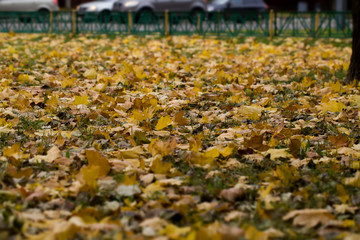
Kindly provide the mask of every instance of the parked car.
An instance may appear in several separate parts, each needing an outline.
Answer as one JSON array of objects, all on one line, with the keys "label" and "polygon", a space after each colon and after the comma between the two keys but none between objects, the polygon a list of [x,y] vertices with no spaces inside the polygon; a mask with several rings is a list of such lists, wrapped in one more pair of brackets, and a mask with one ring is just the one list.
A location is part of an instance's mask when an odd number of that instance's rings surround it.
[{"label": "parked car", "polygon": [[207,11],[211,13],[212,12],[222,11],[229,12],[263,12],[267,10],[268,8],[267,4],[262,0],[213,0],[207,7]]},{"label": "parked car", "polygon": [[32,12],[36,11],[43,12],[58,11],[59,9],[58,4],[58,0],[40,0],[36,1],[32,0],[0,0],[0,12],[8,12],[12,11],[23,12]]},{"label": "parked car", "polygon": [[238,23],[243,23],[249,21],[258,21],[264,18],[263,17],[262,12],[267,12],[268,8],[267,4],[262,0],[215,0],[207,6],[207,15],[208,19],[215,21],[219,21],[219,15],[216,13],[219,12],[220,13],[220,17],[226,20],[234,21]]},{"label": "parked car", "polygon": [[200,13],[206,13],[206,4],[205,0],[117,0],[114,4],[113,10],[120,12],[129,12],[127,11],[135,12],[141,14],[141,13],[158,12],[163,12],[166,10],[174,12],[189,12],[193,14]]},{"label": "parked car", "polygon": [[97,15],[101,20],[105,20],[105,19],[110,17],[113,6],[113,4],[117,1],[115,0],[96,0],[98,1],[94,1],[81,4],[77,6],[76,11],[77,9],[77,14],[82,17],[86,15],[86,14],[93,15]]}]

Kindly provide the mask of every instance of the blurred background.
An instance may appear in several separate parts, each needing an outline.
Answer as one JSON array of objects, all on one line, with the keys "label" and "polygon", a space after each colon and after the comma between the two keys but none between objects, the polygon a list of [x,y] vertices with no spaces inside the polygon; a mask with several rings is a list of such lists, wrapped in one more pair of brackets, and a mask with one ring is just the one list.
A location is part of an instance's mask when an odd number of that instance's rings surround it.
[{"label": "blurred background", "polygon": [[[292,1],[286,0],[265,0],[269,7],[269,9],[289,11],[326,11],[324,10],[333,11],[346,11],[351,10],[352,0],[290,0]],[[63,9],[70,9],[75,7],[82,3],[92,2],[88,0],[59,0],[59,7]],[[211,3],[211,0],[208,1]]]}]

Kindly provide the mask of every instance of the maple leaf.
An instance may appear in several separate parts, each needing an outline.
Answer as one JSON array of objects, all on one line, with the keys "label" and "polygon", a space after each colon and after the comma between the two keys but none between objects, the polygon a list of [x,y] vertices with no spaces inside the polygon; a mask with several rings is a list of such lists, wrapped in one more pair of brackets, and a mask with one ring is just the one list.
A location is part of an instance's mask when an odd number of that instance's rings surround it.
[{"label": "maple leaf", "polygon": [[300,179],[299,173],[297,169],[295,167],[291,166],[290,167],[286,164],[284,164],[282,165],[276,167],[276,170],[273,171],[274,176],[275,176],[281,180],[281,184],[282,183],[286,186],[288,186],[297,181]]},{"label": "maple leaf", "polygon": [[183,236],[185,236],[191,231],[191,227],[181,227],[183,228],[177,227],[178,226],[172,224],[168,224],[163,230],[159,232],[160,234],[168,236],[171,239],[178,239]]},{"label": "maple leaf", "polygon": [[283,217],[283,220],[288,220],[293,218],[293,225],[296,225],[303,226],[307,228],[312,228],[319,224],[323,224],[324,225],[328,223],[330,221],[334,219],[334,217],[329,210],[325,209],[303,209],[301,210],[295,210],[291,211]]},{"label": "maple leaf", "polygon": [[156,155],[153,159],[150,167],[151,171],[157,174],[164,174],[168,173],[172,166],[173,165],[169,162],[163,162],[162,159],[161,155]]},{"label": "maple leaf", "polygon": [[347,107],[341,102],[334,101],[330,101],[328,102],[321,103],[318,107],[322,112],[328,112],[326,111],[335,112],[340,112]]},{"label": "maple leaf", "polygon": [[260,231],[253,226],[248,226],[245,232],[246,238],[246,239],[251,240],[266,240],[268,239],[268,235],[264,232]]},{"label": "maple leaf", "polygon": [[175,115],[174,121],[180,126],[184,126],[188,124],[189,123],[188,118],[187,120],[184,116],[185,112],[184,111],[180,111],[181,112],[177,112]]},{"label": "maple leaf", "polygon": [[167,127],[168,126],[172,123],[172,118],[171,120],[170,116],[164,116],[162,117],[161,117],[155,127],[155,128],[157,131]]},{"label": "maple leaf", "polygon": [[52,148],[47,151],[47,155],[42,158],[44,161],[52,163],[50,162],[52,162],[58,158],[62,157],[62,156],[61,152],[57,146],[53,146]]},{"label": "maple leaf", "polygon": [[16,143],[9,147],[5,147],[3,150],[3,155],[8,158],[9,158],[12,164],[17,166],[18,165],[20,164],[20,160],[28,158],[31,155],[27,154],[24,154],[22,150],[21,152],[21,148],[20,143]]},{"label": "maple leaf", "polygon": [[19,170],[18,170],[13,166],[10,164],[7,166],[6,173],[15,178],[19,178],[24,177],[29,178],[33,173],[33,169],[31,168],[22,168]]},{"label": "maple leaf", "polygon": [[88,165],[90,166],[85,166],[80,169],[80,171],[79,175],[85,184],[91,188],[91,189],[95,189],[97,185],[97,180],[102,174],[100,173],[101,169],[100,166],[94,165]]},{"label": "maple leaf", "polygon": [[348,99],[351,105],[352,106],[356,108],[360,108],[360,95],[352,95],[348,96]]},{"label": "maple leaf", "polygon": [[90,167],[95,166],[99,167],[99,176],[106,176],[107,174],[110,170],[110,166],[107,159],[100,154],[100,153],[95,150],[86,150],[85,153],[86,153],[86,157],[88,160],[88,166]]},{"label": "maple leaf", "polygon": [[226,147],[221,149],[220,148],[220,153],[223,157],[227,158],[226,157],[230,156],[233,152],[234,148],[233,148],[229,146]]},{"label": "maple leaf", "polygon": [[291,156],[292,155],[288,153],[288,149],[270,149],[265,153],[270,154],[270,158],[271,160],[275,160],[281,158],[290,158]]},{"label": "maple leaf", "polygon": [[256,121],[260,119],[263,108],[259,106],[255,105],[251,106],[242,106],[238,111],[239,114],[251,120],[252,120]]},{"label": "maple leaf", "polygon": [[263,144],[264,138],[264,136],[262,135],[255,135],[250,138],[251,139],[246,139],[244,142],[245,147],[255,149],[261,151],[265,151],[269,149],[269,147]]},{"label": "maple leaf", "polygon": [[75,98],[73,104],[74,105],[87,105],[89,104],[88,97],[89,96],[84,95],[82,96],[75,96]]},{"label": "maple leaf", "polygon": [[314,86],[314,85],[316,82],[316,80],[314,80],[311,78],[304,77],[301,83],[302,83],[302,87],[306,89],[307,88]]},{"label": "maple leaf", "polygon": [[59,133],[57,138],[55,142],[55,143],[58,147],[62,147],[65,143],[65,139],[63,138],[61,133]]},{"label": "maple leaf", "polygon": [[345,135],[340,135],[336,136],[330,136],[328,139],[334,146],[339,147],[343,147],[348,146],[349,142],[349,138]]},{"label": "maple leaf", "polygon": [[202,147],[202,142],[203,134],[199,134],[195,136],[192,136],[189,138],[190,150],[195,152],[199,152],[199,151]]},{"label": "maple leaf", "polygon": [[140,147],[142,146],[138,146],[130,149],[122,150],[119,151],[119,158],[126,159],[135,159],[139,158],[140,155],[144,154],[144,150]]},{"label": "maple leaf", "polygon": [[148,149],[149,153],[154,156],[158,154],[165,156],[170,154],[173,153],[177,145],[176,139],[174,138],[173,138],[166,141],[160,141],[156,139],[152,139],[151,143],[149,144]]},{"label": "maple leaf", "polygon": [[95,79],[97,77],[97,73],[95,69],[87,69],[84,73],[83,75],[85,75],[83,76],[89,79]]}]

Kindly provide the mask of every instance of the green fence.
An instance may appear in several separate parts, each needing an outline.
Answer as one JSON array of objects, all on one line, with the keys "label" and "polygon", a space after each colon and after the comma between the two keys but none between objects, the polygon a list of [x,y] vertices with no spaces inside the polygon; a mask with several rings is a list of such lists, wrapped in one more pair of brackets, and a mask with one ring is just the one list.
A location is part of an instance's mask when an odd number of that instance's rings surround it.
[{"label": "green fence", "polygon": [[198,14],[194,14],[186,12],[146,12],[141,14],[132,12],[119,12],[107,14],[86,13],[81,15],[74,11],[63,11],[50,13],[36,12],[0,12],[0,32],[37,33],[75,33],[112,34],[138,34],[185,35],[189,34],[210,35],[245,36],[274,37],[299,37],[334,38],[350,38],[352,34],[351,12],[272,12],[274,11],[260,13],[256,12],[238,13],[219,12]]}]

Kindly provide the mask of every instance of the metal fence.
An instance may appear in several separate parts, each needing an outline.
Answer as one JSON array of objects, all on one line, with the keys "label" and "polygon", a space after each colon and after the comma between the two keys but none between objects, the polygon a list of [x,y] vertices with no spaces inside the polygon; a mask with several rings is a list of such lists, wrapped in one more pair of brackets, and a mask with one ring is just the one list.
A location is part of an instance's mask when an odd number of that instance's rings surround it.
[{"label": "metal fence", "polygon": [[0,12],[0,32],[35,33],[66,33],[121,34],[146,34],[179,35],[194,34],[207,35],[247,36],[270,37],[303,37],[326,38],[350,38],[352,34],[352,21],[350,12],[274,12],[274,11],[259,13],[254,12],[244,13],[235,13],[219,12],[200,14],[193,14],[186,12],[147,12],[142,14],[131,12],[118,12],[105,15],[93,13],[88,13],[84,15],[80,15],[74,11],[63,11],[59,12],[46,13],[36,12]]}]

